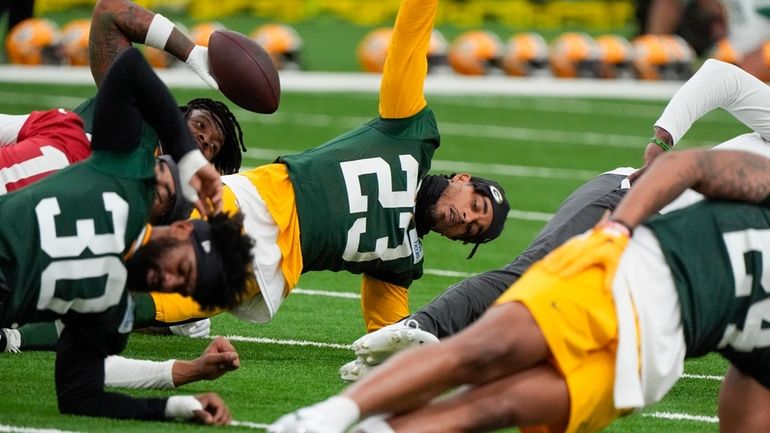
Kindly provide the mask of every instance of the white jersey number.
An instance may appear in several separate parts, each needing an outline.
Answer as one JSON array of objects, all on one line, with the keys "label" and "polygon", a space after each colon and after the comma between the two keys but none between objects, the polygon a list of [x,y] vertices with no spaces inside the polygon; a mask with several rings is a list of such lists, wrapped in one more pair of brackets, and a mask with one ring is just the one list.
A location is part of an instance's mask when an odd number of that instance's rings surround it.
[{"label": "white jersey number", "polygon": [[[741,231],[726,233],[722,235],[730,260],[734,278],[735,297],[743,297],[750,296],[755,285],[759,284],[766,293],[770,293],[770,276],[761,270],[770,270],[770,230],[762,230],[751,229]],[[741,330],[736,324],[728,324],[718,348],[730,346],[737,351],[744,352],[749,352],[756,348],[763,348],[770,347],[770,329],[763,329],[763,322],[770,322],[770,297],[752,304],[746,314],[746,320]],[[761,261],[761,269],[754,269],[748,257],[753,254],[757,254]]]},{"label": "white jersey number", "polygon": [[[348,199],[350,214],[368,212],[368,196],[362,193],[360,177],[364,175],[376,174],[378,189],[378,203],[384,208],[404,208],[409,210],[399,213],[399,227],[404,230],[403,242],[395,248],[388,248],[388,237],[376,238],[374,251],[359,251],[361,237],[366,234],[367,224],[367,216],[358,217],[348,232],[346,246],[343,256],[344,261],[361,262],[379,259],[387,261],[407,257],[412,253],[412,249],[407,232],[408,226],[412,218],[411,210],[414,205],[417,187],[419,163],[410,155],[399,155],[401,170],[405,173],[407,182],[405,191],[394,191],[391,179],[392,173],[391,166],[381,157],[341,162],[340,164],[344,177]],[[412,235],[416,240],[416,232]]]},{"label": "white jersey number", "polygon": [[[111,214],[114,233],[96,234],[93,219],[82,219],[75,221],[76,236],[59,236],[56,231],[55,217],[61,213],[58,200],[54,198],[43,199],[35,208],[39,225],[41,244],[41,249],[54,260],[42,271],[40,293],[37,305],[37,310],[48,310],[61,314],[71,310],[81,313],[101,312],[119,303],[123,292],[127,275],[125,267],[119,257],[106,254],[120,254],[125,248],[124,236],[127,224],[129,209],[128,203],[116,193],[106,191],[102,196],[105,210]],[[56,281],[104,277],[107,276],[104,292],[93,297],[67,300],[55,297]],[[85,258],[78,258],[86,249],[101,257]]]}]

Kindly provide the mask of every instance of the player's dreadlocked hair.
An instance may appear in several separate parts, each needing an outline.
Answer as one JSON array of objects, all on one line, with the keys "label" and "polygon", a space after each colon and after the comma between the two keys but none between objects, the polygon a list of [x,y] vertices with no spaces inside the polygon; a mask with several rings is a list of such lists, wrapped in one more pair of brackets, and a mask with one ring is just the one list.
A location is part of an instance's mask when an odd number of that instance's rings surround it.
[{"label": "player's dreadlocked hair", "polygon": [[213,114],[216,120],[224,133],[224,142],[221,149],[211,162],[221,174],[230,174],[237,173],[240,168],[242,159],[242,151],[246,152],[246,148],[243,142],[243,134],[239,123],[234,115],[224,103],[206,98],[197,98],[188,102],[187,105],[180,107],[186,119],[192,110],[197,109],[206,110]]}]

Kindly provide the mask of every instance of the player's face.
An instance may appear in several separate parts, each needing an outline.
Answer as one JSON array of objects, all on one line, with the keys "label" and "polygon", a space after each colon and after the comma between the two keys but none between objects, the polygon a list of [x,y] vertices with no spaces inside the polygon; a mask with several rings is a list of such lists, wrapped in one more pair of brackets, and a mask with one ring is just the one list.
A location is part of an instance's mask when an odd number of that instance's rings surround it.
[{"label": "player's face", "polygon": [[429,208],[428,213],[431,224],[431,229],[453,240],[463,240],[475,237],[489,228],[492,220],[493,212],[490,199],[482,194],[477,193],[470,181],[470,175],[463,173],[454,176],[435,204]]},{"label": "player's face", "polygon": [[211,161],[220,151],[223,145],[225,137],[224,133],[218,122],[212,113],[206,110],[197,109],[193,109],[189,114],[187,118],[187,124],[199,148],[207,160]]},{"label": "player's face", "polygon": [[158,161],[155,166],[156,180],[156,196],[151,212],[150,223],[155,223],[157,219],[168,212],[175,202],[176,195],[175,186],[171,172],[165,163]]},{"label": "player's face", "polygon": [[156,267],[148,268],[146,274],[147,285],[155,291],[171,293],[177,293],[188,296],[192,295],[195,285],[197,277],[196,258],[192,244],[189,239],[176,242],[166,248],[163,254],[156,259]]}]

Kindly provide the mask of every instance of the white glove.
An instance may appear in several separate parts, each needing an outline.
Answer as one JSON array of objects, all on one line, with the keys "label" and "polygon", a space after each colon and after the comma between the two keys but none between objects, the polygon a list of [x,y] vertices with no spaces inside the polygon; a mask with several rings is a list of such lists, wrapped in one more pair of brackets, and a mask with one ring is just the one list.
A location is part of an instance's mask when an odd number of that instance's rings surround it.
[{"label": "white glove", "polygon": [[210,336],[210,328],[211,324],[210,319],[207,318],[194,322],[178,325],[168,326],[172,334],[183,336],[187,336],[191,338],[200,338]]},{"label": "white glove", "polygon": [[208,53],[208,48],[200,45],[195,45],[188,56],[187,60],[185,62],[205,83],[214,89],[219,89],[218,84],[211,74]]},{"label": "white glove", "polygon": [[344,433],[358,418],[360,413],[357,405],[348,397],[336,396],[311,406],[300,409],[290,414],[285,415],[268,427],[268,433]]}]

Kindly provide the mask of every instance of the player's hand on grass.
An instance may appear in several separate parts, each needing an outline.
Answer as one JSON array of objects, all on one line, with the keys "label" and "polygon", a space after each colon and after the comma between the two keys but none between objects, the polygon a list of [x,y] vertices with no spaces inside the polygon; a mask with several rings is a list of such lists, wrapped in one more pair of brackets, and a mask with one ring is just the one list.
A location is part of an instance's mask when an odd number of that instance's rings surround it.
[{"label": "player's hand on grass", "polygon": [[611,287],[618,264],[630,238],[630,230],[617,221],[608,220],[606,215],[595,227],[583,234],[574,237],[545,257],[540,265],[545,271],[563,278],[568,278],[593,267],[604,269],[606,278],[605,287]]},{"label": "player's hand on grass", "polygon": [[202,410],[197,410],[193,412],[196,420],[204,424],[215,425],[226,425],[230,423],[231,419],[230,411],[222,399],[216,393],[207,393],[196,396],[196,398],[202,405]]},{"label": "player's hand on grass", "polygon": [[222,337],[216,337],[209,345],[200,357],[196,359],[199,369],[201,379],[212,380],[220,377],[226,373],[238,369],[240,366],[239,356],[236,350],[226,338]]},{"label": "player's hand on grass", "polygon": [[211,72],[208,54],[208,48],[200,45],[195,45],[185,61],[185,62],[205,83],[214,89],[219,89],[218,84],[212,75]]}]

